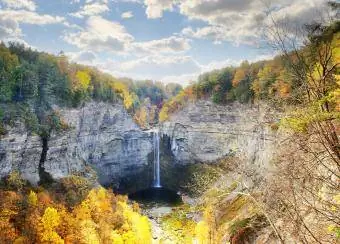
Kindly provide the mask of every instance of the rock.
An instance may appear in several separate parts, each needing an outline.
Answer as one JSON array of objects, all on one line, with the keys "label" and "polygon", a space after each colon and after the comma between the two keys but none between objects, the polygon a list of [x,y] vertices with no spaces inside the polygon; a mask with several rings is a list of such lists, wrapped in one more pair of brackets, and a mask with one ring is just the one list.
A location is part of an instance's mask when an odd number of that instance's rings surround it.
[{"label": "rock", "polygon": [[235,156],[241,159],[250,174],[256,174],[259,168],[270,168],[272,158],[275,151],[276,143],[278,138],[277,133],[271,129],[269,125],[277,120],[278,112],[271,109],[267,106],[263,105],[247,105],[236,103],[221,106],[213,103],[210,101],[200,100],[196,102],[188,104],[184,109],[172,115],[169,121],[165,122],[161,125],[161,131],[163,135],[169,138],[169,146],[174,158],[174,163],[183,165],[198,162],[215,162],[219,159],[230,156]]},{"label": "rock", "polygon": [[[145,188],[151,185],[153,174],[153,156],[152,134],[139,128],[121,104],[109,104],[105,103],[89,102],[81,108],[71,109],[60,109],[60,114],[63,119],[71,128],[66,131],[52,134],[48,142],[48,149],[45,164],[45,170],[50,173],[53,178],[58,179],[77,172],[89,177],[88,168],[93,168],[97,172],[100,183],[104,185],[109,185],[115,188],[136,190]],[[162,124],[160,130],[162,135],[161,152],[161,179],[166,187],[177,189],[178,180],[174,174],[174,168],[196,162],[214,162],[219,159],[228,156],[236,156],[246,163],[242,164],[249,175],[255,175],[264,168],[269,168],[271,159],[275,150],[277,137],[276,132],[272,131],[268,125],[277,119],[277,115],[266,106],[244,105],[236,103],[224,106],[220,106],[208,101],[198,101],[189,104],[182,110],[172,115],[169,121]],[[5,128],[10,132],[0,140],[0,177],[7,175],[14,170],[18,170],[24,178],[36,185],[39,180],[38,167],[42,150],[42,142],[38,136],[29,135],[23,124],[17,123],[13,128]],[[171,185],[166,183],[172,181]]]},{"label": "rock", "polygon": [[[108,185],[116,184],[118,186],[122,178],[139,174],[148,168],[148,156],[152,151],[152,135],[141,130],[135,123],[132,118],[126,111],[122,105],[118,104],[113,104],[90,102],[81,108],[73,109],[61,109],[60,112],[62,118],[71,128],[65,132],[56,133],[52,134],[48,142],[48,150],[45,165],[45,169],[53,178],[58,179],[69,175],[76,172],[86,172],[87,165],[94,168],[97,172],[101,184]],[[0,142],[0,178],[6,175],[13,170],[18,170],[24,178],[35,184],[39,181],[38,166],[42,149],[40,138],[36,136],[29,135],[22,124],[18,124],[12,128],[8,128],[9,133]],[[144,178],[145,184],[148,184],[148,180]]]}]

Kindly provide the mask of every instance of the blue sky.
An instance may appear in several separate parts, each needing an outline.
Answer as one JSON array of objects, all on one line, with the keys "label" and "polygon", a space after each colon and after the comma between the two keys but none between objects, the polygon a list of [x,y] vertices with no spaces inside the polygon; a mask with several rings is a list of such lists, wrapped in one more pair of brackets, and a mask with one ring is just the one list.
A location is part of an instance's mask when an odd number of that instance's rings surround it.
[{"label": "blue sky", "polygon": [[23,42],[39,50],[56,54],[63,50],[72,61],[97,67],[116,76],[138,79],[147,79],[160,80],[166,82],[177,82],[185,84],[203,72],[229,65],[237,65],[243,60],[254,61],[272,56],[274,52],[258,43],[263,43],[263,27],[270,25],[270,16],[274,16],[276,20],[288,19],[297,24],[306,23],[319,16],[326,10],[325,4],[327,0],[180,0],[0,0],[0,39],[4,41],[14,40]]}]

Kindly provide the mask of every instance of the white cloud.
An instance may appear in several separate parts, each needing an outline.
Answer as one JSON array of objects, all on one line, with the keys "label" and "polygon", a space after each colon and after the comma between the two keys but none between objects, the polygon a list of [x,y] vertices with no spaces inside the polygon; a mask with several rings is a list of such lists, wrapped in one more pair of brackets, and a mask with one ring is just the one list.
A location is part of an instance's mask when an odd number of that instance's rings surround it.
[{"label": "white cloud", "polygon": [[169,56],[159,55],[151,55],[148,56],[131,60],[120,62],[110,59],[96,63],[96,67],[105,72],[107,72],[117,77],[130,77],[136,80],[149,79],[162,81],[166,82],[169,81],[163,78],[168,77],[183,77],[180,79],[173,79],[172,81],[180,82],[181,81],[188,81],[187,77],[189,73],[197,75],[200,72],[201,68],[199,63],[190,56],[183,56],[173,55]]},{"label": "white cloud", "polygon": [[22,23],[40,25],[52,24],[59,23],[64,23],[66,18],[58,16],[53,16],[45,14],[41,15],[35,12],[28,11],[24,10],[0,10],[0,15],[2,19],[0,21],[7,20],[13,20],[19,22],[17,23]]},{"label": "white cloud", "polygon": [[134,39],[126,30],[125,27],[118,23],[109,21],[99,16],[91,16],[86,22],[85,30],[79,32],[73,33],[69,33],[64,36],[64,40],[82,49],[101,52],[102,51],[108,51],[120,53],[126,51],[127,47]]},{"label": "white cloud", "polygon": [[106,3],[102,3],[94,2],[95,3],[90,3],[83,6],[78,12],[72,13],[70,15],[78,18],[82,18],[85,16],[91,16],[98,15],[102,13],[107,12],[110,10]]},{"label": "white cloud", "polygon": [[178,75],[192,72],[196,72],[200,70],[199,64],[193,59],[189,56],[171,56],[155,55],[147,56],[142,58],[129,61],[126,62],[122,62],[119,66],[122,71],[130,71],[147,74],[147,76],[151,76],[161,78],[166,74],[171,74]]},{"label": "white cloud", "polygon": [[163,12],[167,10],[173,10],[173,5],[174,7],[175,1],[173,0],[144,0],[144,4],[146,5],[146,11],[147,17],[151,19],[163,17]]},{"label": "white cloud", "polygon": [[238,44],[240,43],[255,44],[262,36],[263,27],[267,24],[271,24],[271,16],[268,15],[268,11],[277,20],[288,19],[296,25],[301,25],[309,22],[313,20],[323,12],[326,8],[327,0],[268,0],[266,1],[260,0],[184,0],[180,1],[176,0],[145,0],[144,3],[146,6],[146,13],[149,18],[158,18],[162,17],[164,11],[172,11],[178,8],[180,13],[192,20],[199,20],[207,23],[207,26],[194,30],[186,27],[182,32],[188,37],[204,39],[211,39],[218,43],[222,41],[230,41]]},{"label": "white cloud", "polygon": [[27,42],[19,37],[9,37],[11,38],[7,38],[4,40],[6,44],[7,43],[11,42],[20,43],[22,46],[23,44],[26,48],[30,48],[34,50],[38,50],[37,49],[36,47],[31,45]]},{"label": "white cloud", "polygon": [[86,22],[85,30],[73,33],[69,33],[64,36],[64,40],[71,44],[72,44],[83,50],[89,50],[99,52],[108,51],[123,55],[134,55],[138,56],[143,55],[148,55],[158,53],[177,53],[186,51],[190,49],[190,41],[186,38],[173,36],[161,39],[142,42],[136,42],[133,36],[128,33],[123,25],[117,22],[113,22],[105,19],[99,16],[91,16]]},{"label": "white cloud", "polygon": [[36,5],[34,1],[30,0],[0,0],[0,2],[1,2],[7,6],[8,8],[15,9],[24,9],[32,11],[35,11],[36,9]]},{"label": "white cloud", "polygon": [[153,53],[170,53],[183,52],[188,50],[191,48],[189,40],[185,38],[173,36],[170,37],[156,40],[155,40],[144,42],[136,42],[132,44],[132,50],[138,54]]},{"label": "white cloud", "polygon": [[183,85],[187,85],[192,81],[196,81],[200,74],[216,69],[220,69],[232,65],[238,65],[242,61],[234,61],[229,59],[220,61],[214,61],[207,64],[201,64],[191,56],[181,55],[170,55],[154,54],[149,56],[121,62],[111,60],[107,60],[103,62],[99,62],[95,65],[103,71],[110,73],[115,76],[122,77],[130,77],[137,80],[146,79],[158,80],[166,83],[173,82],[181,83]]},{"label": "white cloud", "polygon": [[66,57],[67,55],[73,63],[74,62],[87,65],[92,65],[97,58],[97,56],[94,52],[90,51],[82,51],[80,52],[70,52],[66,53]]},{"label": "white cloud", "polygon": [[121,16],[122,19],[128,19],[133,18],[134,15],[133,15],[132,11],[128,11],[121,14]]}]

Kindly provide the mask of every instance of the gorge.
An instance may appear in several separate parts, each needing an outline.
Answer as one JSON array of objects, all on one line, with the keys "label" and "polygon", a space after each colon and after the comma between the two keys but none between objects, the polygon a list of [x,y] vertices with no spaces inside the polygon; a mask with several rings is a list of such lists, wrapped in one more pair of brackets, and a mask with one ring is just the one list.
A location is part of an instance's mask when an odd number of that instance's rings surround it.
[{"label": "gorge", "polygon": [[[88,17],[82,39],[94,37],[103,30],[87,31],[100,26],[109,33],[123,32],[114,36],[99,35],[106,52],[118,37],[125,40],[124,48],[136,54],[136,62],[110,60],[104,67],[93,53],[86,53],[98,67],[75,63],[67,54],[79,58],[76,54],[60,52],[56,55],[38,51],[17,42],[0,43],[0,243],[29,244],[64,243],[97,244],[191,244],[338,243],[340,236],[339,214],[340,124],[340,22],[336,20],[311,24],[303,27],[306,32],[298,36],[275,30],[272,39],[279,53],[270,59],[250,62],[246,61],[205,72],[206,67],[187,57],[141,57],[149,48],[156,55],[155,47],[180,49],[192,43],[192,39],[183,46],[175,43],[191,33],[197,38],[207,32],[187,28],[171,38],[153,42],[138,42],[116,23],[111,23],[98,16]],[[184,69],[184,62],[192,61],[203,73],[183,86],[175,83],[115,77],[101,70],[121,68],[129,69],[148,62],[159,63],[160,59],[167,64],[172,62]],[[152,13],[158,15],[165,11],[183,13],[181,1],[174,1],[167,8]],[[224,1],[215,0],[204,7],[208,9],[216,4],[223,9]],[[339,10],[340,4],[328,3],[332,11]],[[126,4],[136,4],[140,1],[122,1]],[[285,43],[293,40],[294,45],[287,47]],[[79,13],[68,16],[81,19]],[[306,41],[295,43],[303,35]],[[76,33],[65,39],[78,38]],[[78,45],[92,44],[83,40]],[[271,12],[281,8],[274,5]],[[256,15],[259,22],[262,15]]]}]

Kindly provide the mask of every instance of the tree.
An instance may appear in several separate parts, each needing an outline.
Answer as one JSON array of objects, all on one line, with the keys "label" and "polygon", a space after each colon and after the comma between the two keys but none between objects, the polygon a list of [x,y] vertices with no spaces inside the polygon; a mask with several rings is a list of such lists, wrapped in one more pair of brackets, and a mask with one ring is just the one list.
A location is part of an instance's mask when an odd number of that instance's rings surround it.
[{"label": "tree", "polygon": [[3,43],[0,43],[0,101],[2,102],[6,102],[11,101],[11,100],[13,96],[13,91],[15,84],[15,80],[13,74],[13,70],[19,65],[19,61],[17,56],[9,51]]},{"label": "tree", "polygon": [[29,195],[28,196],[27,201],[28,205],[32,207],[36,207],[38,202],[38,199],[36,193],[34,191],[30,191]]},{"label": "tree", "polygon": [[240,67],[237,68],[235,73],[234,76],[232,83],[233,87],[237,87],[238,85],[241,81],[246,79],[249,74],[249,70],[250,66],[248,62],[249,61],[245,61],[241,63]]},{"label": "tree", "polygon": [[64,241],[58,234],[55,230],[55,229],[60,223],[60,217],[57,210],[55,208],[51,207],[47,207],[41,220],[41,234],[40,232],[41,237],[41,241],[49,243],[53,243],[62,244],[64,243]]},{"label": "tree", "polygon": [[268,98],[269,94],[269,89],[271,85],[275,82],[276,76],[271,65],[269,64],[265,64],[265,66],[261,69],[260,70],[257,75],[257,79],[253,82],[252,87],[256,97],[260,99],[264,99]]},{"label": "tree", "polygon": [[80,71],[77,71],[76,76],[77,79],[74,85],[73,84],[73,89],[82,91],[86,91],[89,87],[91,79],[90,76],[87,71],[83,70],[83,71],[78,70]]}]

